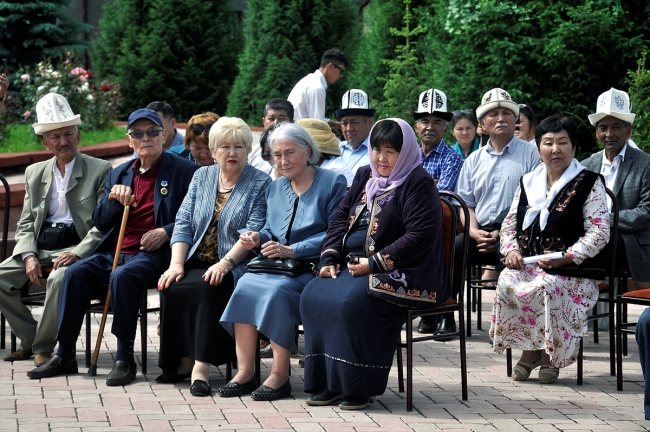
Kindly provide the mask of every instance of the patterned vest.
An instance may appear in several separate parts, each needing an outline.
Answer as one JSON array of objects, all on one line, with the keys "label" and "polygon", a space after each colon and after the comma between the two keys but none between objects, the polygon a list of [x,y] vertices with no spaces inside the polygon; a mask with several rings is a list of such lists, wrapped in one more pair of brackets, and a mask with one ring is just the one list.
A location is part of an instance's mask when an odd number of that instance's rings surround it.
[{"label": "patterned vest", "polygon": [[[519,249],[524,257],[542,254],[546,251],[558,252],[565,251],[579,240],[585,233],[582,209],[596,181],[600,175],[584,169],[560,191],[550,205],[547,224],[544,230],[540,230],[539,215],[527,229],[521,230],[525,214],[529,206],[527,196],[521,180],[520,183],[521,192],[517,213],[517,238]],[[610,251],[609,245],[595,257],[588,258],[579,265],[572,264],[556,269],[545,269],[546,273],[574,277],[578,277],[601,280],[606,278],[606,264]]]}]

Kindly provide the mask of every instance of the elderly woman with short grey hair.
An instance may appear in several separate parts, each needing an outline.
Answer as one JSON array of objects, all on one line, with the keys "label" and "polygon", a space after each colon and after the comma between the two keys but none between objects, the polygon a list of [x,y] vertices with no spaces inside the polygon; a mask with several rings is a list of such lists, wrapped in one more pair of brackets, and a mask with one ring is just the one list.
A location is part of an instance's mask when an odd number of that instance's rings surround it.
[{"label": "elderly woman with short grey hair", "polygon": [[[304,264],[318,262],[329,222],[346,192],[347,184],[344,176],[315,166],[321,155],[307,131],[298,125],[286,123],[277,127],[270,139],[274,165],[282,176],[270,184],[266,194],[268,208],[266,224],[261,231],[244,233],[240,238],[241,244],[248,249],[255,249],[265,257],[275,259],[292,258]],[[307,271],[291,276],[267,273],[247,273],[240,279],[221,319],[221,324],[234,336],[239,365],[238,372],[231,382],[221,387],[218,391],[222,397],[234,397],[251,392],[254,400],[274,400],[291,396],[289,369],[290,351],[294,343],[295,325],[300,322],[299,303],[303,287],[315,277],[312,272]],[[273,363],[270,375],[261,387],[254,376],[256,347],[259,331],[270,339],[273,352]]]}]

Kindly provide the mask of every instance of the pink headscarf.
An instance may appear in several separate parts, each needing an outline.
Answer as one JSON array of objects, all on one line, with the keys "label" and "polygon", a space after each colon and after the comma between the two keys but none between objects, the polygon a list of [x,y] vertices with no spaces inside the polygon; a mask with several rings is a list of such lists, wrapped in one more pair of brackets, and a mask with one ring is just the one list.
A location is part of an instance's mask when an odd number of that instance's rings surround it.
[{"label": "pink headscarf", "polygon": [[[413,169],[421,165],[421,152],[414,132],[411,126],[403,120],[396,118],[382,119],[374,125],[373,130],[381,121],[391,120],[397,123],[402,130],[403,136],[403,145],[395,165],[389,177],[381,177],[374,163],[372,155],[372,142],[369,142],[368,149],[372,176],[368,181],[366,185],[367,205],[370,210],[375,197],[400,186],[406,179]],[[372,129],[369,135],[372,136]]]}]

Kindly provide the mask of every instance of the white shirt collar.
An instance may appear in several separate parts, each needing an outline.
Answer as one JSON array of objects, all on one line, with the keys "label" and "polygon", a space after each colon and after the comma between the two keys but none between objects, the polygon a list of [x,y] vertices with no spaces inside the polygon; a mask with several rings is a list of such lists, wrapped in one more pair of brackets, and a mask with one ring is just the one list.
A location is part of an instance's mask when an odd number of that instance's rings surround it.
[{"label": "white shirt collar", "polygon": [[605,165],[611,165],[616,162],[617,158],[621,164],[623,161],[624,163],[626,150],[628,146],[626,141],[626,143],[621,150],[617,156],[615,156],[614,161],[610,162],[606,155],[605,151],[603,151],[603,162],[601,162]]},{"label": "white shirt collar", "polygon": [[70,176],[76,160],[76,156],[72,161],[65,165],[65,175],[62,175],[59,170],[56,161],[53,165],[53,174],[61,178],[69,178]]},{"label": "white shirt collar", "polygon": [[320,81],[324,88],[328,88],[328,84],[322,72],[318,69],[314,72]]}]

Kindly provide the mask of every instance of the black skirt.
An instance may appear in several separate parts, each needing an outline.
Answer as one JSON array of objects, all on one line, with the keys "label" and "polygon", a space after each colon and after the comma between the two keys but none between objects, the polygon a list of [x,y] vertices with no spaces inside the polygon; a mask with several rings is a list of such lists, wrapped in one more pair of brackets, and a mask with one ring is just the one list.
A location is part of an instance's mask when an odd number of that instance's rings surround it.
[{"label": "black skirt", "polygon": [[325,388],[351,396],[372,396],[384,393],[404,319],[404,309],[380,299],[367,295],[369,275],[352,278],[345,267],[341,273],[336,279],[316,277],[305,287],[301,296],[300,311],[305,333],[305,359],[304,390],[308,393],[316,393]]},{"label": "black skirt", "polygon": [[160,291],[161,318],[160,322],[161,326],[159,360],[159,365],[163,372],[175,371],[182,357],[187,357],[217,366],[236,359],[234,340],[219,322],[221,316],[234,290],[234,280],[231,273],[227,274],[221,284],[214,286],[205,282],[202,277],[211,264],[196,260],[190,260],[185,265],[186,276],[179,282],[175,282],[167,289]]}]

